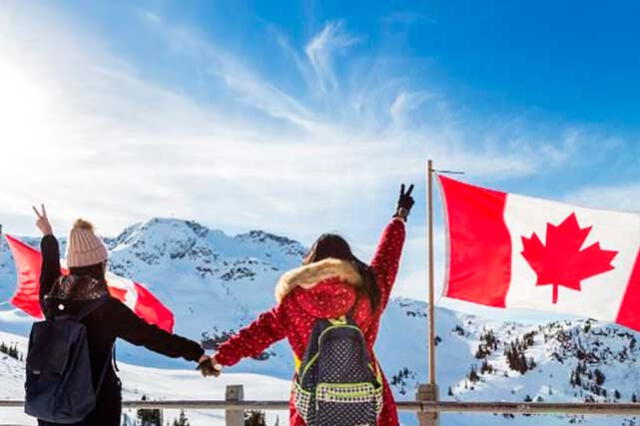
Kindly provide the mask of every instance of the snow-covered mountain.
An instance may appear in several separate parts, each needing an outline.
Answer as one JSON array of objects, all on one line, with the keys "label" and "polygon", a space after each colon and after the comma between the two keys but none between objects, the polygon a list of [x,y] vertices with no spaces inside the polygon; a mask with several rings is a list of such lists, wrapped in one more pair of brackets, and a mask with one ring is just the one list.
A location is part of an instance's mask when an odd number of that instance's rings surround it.
[{"label": "snow-covered mountain", "polygon": [[[608,325],[589,320],[554,322],[535,325],[493,321],[437,307],[438,377],[442,399],[523,401],[528,400],[561,401],[631,401],[640,397],[640,349],[637,344],[638,334],[614,325]],[[106,239],[111,252],[110,267],[113,272],[145,283],[176,314],[176,331],[210,345],[246,324],[274,303],[273,288],[278,277],[285,271],[299,265],[305,249],[299,242],[260,231],[233,236],[204,227],[194,222],[171,219],[154,219],[148,222],[131,226],[116,237]],[[426,381],[426,304],[415,300],[396,298],[391,301],[383,320],[376,352],[398,398],[412,400],[417,383]],[[593,425],[634,425],[636,420],[617,418],[520,417],[444,415],[442,425],[495,425],[499,424],[554,425],[579,423]],[[31,321],[6,303],[15,288],[15,268],[6,244],[3,240],[0,244],[0,330],[26,336]],[[264,384],[264,376],[269,376],[279,383],[290,378],[293,368],[290,349],[285,343],[278,343],[257,360],[247,360],[226,371],[232,373],[261,375],[257,382]],[[118,344],[118,356],[123,363],[155,368],[192,369],[188,363],[164,358],[127,344]],[[20,361],[0,354],[0,381],[9,390],[0,397],[14,396],[21,393]],[[145,374],[124,375],[125,389],[146,389]],[[180,377],[190,374],[182,371],[153,370],[148,377]],[[403,415],[403,423],[414,424],[414,415]],[[222,382],[212,381],[209,385],[219,393]],[[37,247],[38,239],[24,238],[26,242]],[[0,341],[10,339],[3,333]]]}]

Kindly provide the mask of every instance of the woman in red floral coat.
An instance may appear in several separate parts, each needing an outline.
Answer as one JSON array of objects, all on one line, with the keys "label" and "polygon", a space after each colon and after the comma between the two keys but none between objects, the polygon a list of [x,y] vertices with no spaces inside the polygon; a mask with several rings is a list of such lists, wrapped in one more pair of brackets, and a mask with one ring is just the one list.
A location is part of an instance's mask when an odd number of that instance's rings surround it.
[{"label": "woman in red floral coat", "polygon": [[[384,231],[370,266],[360,261],[353,255],[347,242],[339,236],[326,233],[316,241],[303,262],[303,266],[284,274],[278,283],[275,291],[278,304],[272,309],[260,315],[258,319],[222,344],[211,361],[215,367],[234,365],[243,358],[257,356],[275,342],[287,338],[293,350],[296,360],[302,359],[315,322],[320,318],[335,318],[350,313],[365,337],[370,354],[374,360],[373,348],[379,329],[380,318],[387,305],[397,272],[405,237],[405,221],[414,202],[411,194],[413,184],[405,194],[403,184],[396,213]],[[384,406],[377,424],[381,426],[398,426],[396,406],[390,387],[384,378]],[[290,403],[290,422],[292,426],[305,426],[304,420],[297,413],[294,406]]]}]

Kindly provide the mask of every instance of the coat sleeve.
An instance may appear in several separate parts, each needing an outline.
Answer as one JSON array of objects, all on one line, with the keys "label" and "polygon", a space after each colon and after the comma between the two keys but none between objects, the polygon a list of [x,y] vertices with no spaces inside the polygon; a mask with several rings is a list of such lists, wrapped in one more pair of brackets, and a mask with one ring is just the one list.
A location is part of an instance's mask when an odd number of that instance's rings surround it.
[{"label": "coat sleeve", "polygon": [[263,313],[252,323],[220,345],[216,354],[216,360],[221,364],[225,366],[230,366],[235,364],[245,357],[254,357],[259,355],[271,345],[276,342],[286,337],[286,328],[284,325],[282,304],[271,310]]},{"label": "coat sleeve", "polygon": [[377,282],[381,293],[381,306],[383,309],[387,305],[391,292],[399,267],[400,259],[405,239],[405,224],[403,220],[394,218],[387,226],[383,232],[371,263],[371,266],[375,273]]},{"label": "coat sleeve", "polygon": [[53,284],[61,275],[59,243],[54,235],[45,235],[41,241],[41,247],[42,261],[40,279],[39,297],[40,305],[45,316],[48,316],[46,305],[44,302],[45,297],[50,291]]},{"label": "coat sleeve", "polygon": [[108,308],[109,310],[109,318],[105,322],[114,326],[114,335],[138,346],[143,346],[150,350],[172,358],[176,358],[181,357],[190,361],[197,361],[205,353],[200,344],[189,339],[173,334],[167,332],[154,325],[148,323],[140,318],[120,301],[114,299],[109,302]]}]

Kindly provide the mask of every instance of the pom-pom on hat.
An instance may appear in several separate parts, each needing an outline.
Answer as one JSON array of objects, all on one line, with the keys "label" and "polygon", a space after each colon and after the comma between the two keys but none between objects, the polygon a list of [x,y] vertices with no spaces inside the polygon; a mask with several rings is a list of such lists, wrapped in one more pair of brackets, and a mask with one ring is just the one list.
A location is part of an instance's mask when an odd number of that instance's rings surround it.
[{"label": "pom-pom on hat", "polygon": [[101,263],[108,259],[108,252],[106,246],[100,237],[94,233],[93,225],[89,222],[82,219],[77,219],[69,235],[66,255],[67,267],[71,268],[76,267],[83,267]]}]

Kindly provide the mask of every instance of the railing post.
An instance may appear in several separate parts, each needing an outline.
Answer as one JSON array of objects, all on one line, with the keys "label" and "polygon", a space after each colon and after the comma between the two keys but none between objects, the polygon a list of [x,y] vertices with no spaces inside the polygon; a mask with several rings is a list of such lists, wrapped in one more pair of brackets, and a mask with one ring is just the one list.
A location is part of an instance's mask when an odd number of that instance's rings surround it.
[{"label": "railing post", "polygon": [[[420,384],[417,391],[416,396],[416,401],[429,401],[438,402],[438,386],[435,384]],[[417,414],[420,426],[439,426],[439,413],[433,412],[418,412]]]},{"label": "railing post", "polygon": [[[240,410],[226,409],[225,412],[226,426],[244,426],[244,411]],[[242,385],[229,385],[226,387],[225,398],[226,401],[233,401],[235,402],[244,400],[244,391]]]}]

